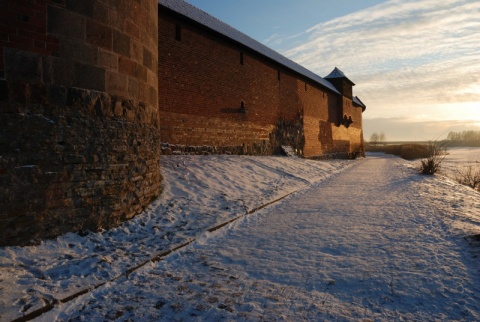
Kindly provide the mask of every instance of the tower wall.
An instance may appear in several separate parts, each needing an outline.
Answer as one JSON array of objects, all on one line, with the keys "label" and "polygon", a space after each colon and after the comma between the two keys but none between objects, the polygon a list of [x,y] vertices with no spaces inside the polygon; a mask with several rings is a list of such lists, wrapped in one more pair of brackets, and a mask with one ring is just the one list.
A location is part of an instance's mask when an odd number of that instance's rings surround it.
[{"label": "tower wall", "polygon": [[0,2],[0,245],[29,244],[43,238],[54,237],[67,231],[94,230],[112,227],[140,212],[160,192],[158,94],[157,62],[158,52],[158,3],[154,0],[51,0],[43,1],[33,0],[15,1]]}]

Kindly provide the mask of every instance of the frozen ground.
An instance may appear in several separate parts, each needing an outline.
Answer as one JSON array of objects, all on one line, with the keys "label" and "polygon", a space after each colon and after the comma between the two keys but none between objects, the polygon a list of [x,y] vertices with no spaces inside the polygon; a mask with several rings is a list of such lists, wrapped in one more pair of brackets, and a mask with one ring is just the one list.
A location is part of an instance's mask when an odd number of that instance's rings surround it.
[{"label": "frozen ground", "polygon": [[55,240],[46,241],[39,246],[25,247],[0,247],[0,321],[9,321],[36,311],[121,276],[129,270],[170,249],[199,237],[207,230],[244,214],[253,209],[299,189],[303,189],[343,170],[355,163],[350,161],[329,161],[321,162],[282,157],[212,156],[171,156],[162,158],[162,174],[164,178],[164,193],[144,213],[116,229],[100,233],[92,233],[82,237],[75,234],[67,234]]},{"label": "frozen ground", "polygon": [[463,172],[465,168],[470,167],[474,169],[480,169],[480,148],[476,147],[452,147],[447,150],[448,154],[445,158],[442,164],[442,173],[447,176],[451,178],[456,179]]},{"label": "frozen ground", "polygon": [[[46,302],[61,299],[95,283],[118,278],[70,301],[54,305],[53,309],[38,317],[40,321],[171,320],[254,320],[445,320],[480,321],[480,244],[464,237],[480,233],[480,194],[443,176],[430,177],[417,175],[414,169],[418,164],[383,155],[372,155],[358,161],[309,161],[293,158],[211,157],[164,157],[163,164],[167,185],[163,196],[143,215],[116,230],[82,237],[71,234],[35,247],[0,249],[2,298],[0,304],[1,320],[8,320],[39,308]],[[163,250],[195,238],[191,244],[157,261],[150,262],[127,275],[121,274],[128,268],[143,262]],[[290,196],[212,233],[207,230],[240,214],[294,191]]]}]

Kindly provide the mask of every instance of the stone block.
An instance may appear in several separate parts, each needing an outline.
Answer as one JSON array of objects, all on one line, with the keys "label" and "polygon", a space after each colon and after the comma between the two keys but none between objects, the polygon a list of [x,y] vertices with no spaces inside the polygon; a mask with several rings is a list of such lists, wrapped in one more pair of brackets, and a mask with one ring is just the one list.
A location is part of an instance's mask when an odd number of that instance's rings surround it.
[{"label": "stone block", "polygon": [[[85,26],[86,22],[85,18],[65,9],[56,6],[48,5],[47,10],[47,33],[57,36],[62,36],[79,39],[85,39]],[[82,1],[74,1],[77,2],[84,2]]]},{"label": "stone block", "polygon": [[61,59],[57,57],[49,56],[45,56],[43,59],[43,81],[48,84],[60,84],[66,86],[71,86],[74,84],[75,76],[75,72],[74,65],[73,61]]},{"label": "stone block", "polygon": [[94,13],[93,17],[96,22],[99,22],[107,25],[108,24],[108,11],[109,9],[103,4],[98,1],[95,1],[94,6]]},{"label": "stone block", "polygon": [[[70,107],[82,107],[86,106],[91,99],[89,91],[83,90],[85,89],[75,88],[67,88],[66,91],[66,105]],[[72,123],[76,120],[71,120]],[[74,134],[73,132],[72,137]]]},{"label": "stone block", "polygon": [[123,110],[124,110],[122,106],[121,102],[119,102],[117,101],[114,106],[114,115],[118,117],[123,117]]},{"label": "stone block", "polygon": [[138,99],[141,101],[147,102],[149,97],[149,86],[146,84],[142,82],[138,82]]},{"label": "stone block", "polygon": [[130,19],[126,19],[125,27],[126,33],[132,36],[133,38],[138,39],[140,38],[140,32],[139,28],[137,24],[138,22],[136,23]]},{"label": "stone block", "polygon": [[65,106],[66,104],[67,94],[67,90],[65,87],[57,85],[50,85],[48,89],[48,98],[51,104],[59,106]]},{"label": "stone block", "polygon": [[134,77],[128,77],[128,96],[135,99],[141,99],[137,96],[139,96],[139,91],[138,80]]},{"label": "stone block", "polygon": [[172,151],[171,148],[167,147],[168,148],[162,149],[162,154],[165,155],[172,155]]},{"label": "stone block", "polygon": [[126,97],[128,93],[128,85],[127,76],[119,73],[107,70],[106,73],[106,81],[105,88],[107,92],[118,95]]},{"label": "stone block", "polygon": [[[97,115],[97,116],[106,117],[110,118],[114,116],[114,111],[112,102],[103,95],[99,95],[101,96],[96,100],[94,108]],[[102,137],[108,136],[108,134],[101,134]],[[101,148],[99,152],[100,153],[102,153]],[[114,160],[109,160],[112,161]]]},{"label": "stone block", "polygon": [[108,69],[118,70],[118,55],[105,50],[99,49],[98,52],[97,62],[98,66],[107,68]]},{"label": "stone block", "polygon": [[94,13],[94,0],[66,0],[66,7],[67,9],[88,17],[93,17]]},{"label": "stone block", "polygon": [[156,72],[149,70],[147,70],[147,83],[152,85],[156,85],[158,82],[158,78]]},{"label": "stone block", "polygon": [[152,54],[148,49],[144,47],[143,50],[143,65],[147,68],[151,70],[153,70],[153,58]]},{"label": "stone block", "polygon": [[126,57],[130,57],[130,37],[127,35],[117,30],[116,30],[114,31],[113,32],[113,51],[122,55]]},{"label": "stone block", "polygon": [[131,39],[131,48],[130,52],[131,56],[131,59],[139,63],[142,63],[143,61],[143,45],[138,41]]},{"label": "stone block", "polygon": [[122,56],[120,56],[118,60],[118,65],[119,63],[118,69],[120,73],[130,76],[136,76],[137,65],[139,65],[137,63],[129,59]]},{"label": "stone block", "polygon": [[47,94],[47,89],[45,85],[41,83],[36,83],[38,84],[32,84],[30,85],[31,89],[30,88],[31,94],[31,102],[35,104],[40,104],[44,105],[48,103]]},{"label": "stone block", "polygon": [[0,100],[5,100],[7,99],[9,95],[8,94],[8,84],[6,80],[2,78],[0,78]]},{"label": "stone block", "polygon": [[134,122],[135,120],[135,111],[134,111],[130,109],[125,109],[124,112],[125,117],[128,122]]},{"label": "stone block", "polygon": [[82,63],[84,64],[95,65],[97,64],[98,54],[98,48],[92,45],[88,44],[83,41],[76,40],[70,39],[63,39],[60,43],[60,57]]},{"label": "stone block", "polygon": [[75,86],[80,88],[91,89],[101,91],[105,91],[105,69],[99,67],[77,63],[75,65]]},{"label": "stone block", "polygon": [[143,65],[137,64],[136,64],[135,68],[135,72],[134,74],[138,79],[142,81],[147,82],[147,67],[146,69]]},{"label": "stone block", "polygon": [[104,48],[108,50],[112,50],[112,40],[113,38],[112,33],[112,29],[104,25],[91,20],[88,20],[86,24],[86,41],[90,43],[99,47]]},{"label": "stone block", "polygon": [[158,95],[157,90],[157,89],[152,86],[150,86],[149,89],[149,99],[148,101],[151,105],[156,106],[157,106]]},{"label": "stone block", "polygon": [[5,48],[5,78],[10,81],[17,81],[42,82],[42,58],[40,55],[19,50]]},{"label": "stone block", "polygon": [[[115,28],[122,31],[125,30],[125,17],[126,17],[130,16],[130,12],[123,15],[121,14],[116,10],[108,10],[107,17],[108,24],[117,27]],[[119,0],[114,0],[117,1]]]},{"label": "stone block", "polygon": [[[16,82],[14,83],[10,83],[11,89],[12,99],[16,102],[25,104],[26,103],[30,103],[30,85],[29,83],[21,82]],[[14,104],[9,104],[12,105]]]}]

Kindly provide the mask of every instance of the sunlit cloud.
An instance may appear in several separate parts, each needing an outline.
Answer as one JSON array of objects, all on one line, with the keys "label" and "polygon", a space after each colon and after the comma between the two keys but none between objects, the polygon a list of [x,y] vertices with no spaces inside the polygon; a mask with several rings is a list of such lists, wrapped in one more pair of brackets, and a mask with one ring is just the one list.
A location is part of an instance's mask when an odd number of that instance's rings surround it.
[{"label": "sunlit cloud", "polygon": [[[283,54],[320,75],[325,76],[336,66],[342,69],[357,85],[354,92],[368,105],[364,118],[408,117],[415,115],[432,122],[437,121],[455,120],[480,122],[480,112],[476,112],[474,106],[480,109],[480,1],[456,0],[439,1],[435,0],[391,0],[376,6],[314,26],[295,38],[305,37],[301,45],[293,46]],[[296,39],[288,39],[292,44]]]}]

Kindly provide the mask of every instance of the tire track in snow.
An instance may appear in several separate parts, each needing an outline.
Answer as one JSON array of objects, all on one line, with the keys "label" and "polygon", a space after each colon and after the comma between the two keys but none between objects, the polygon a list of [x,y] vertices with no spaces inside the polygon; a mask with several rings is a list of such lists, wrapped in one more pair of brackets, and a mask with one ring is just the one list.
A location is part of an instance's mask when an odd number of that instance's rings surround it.
[{"label": "tire track in snow", "polygon": [[[192,243],[197,240],[197,238],[193,238],[179,245],[175,245],[155,255],[149,259],[128,269],[124,272],[108,280],[81,290],[73,294],[61,299],[54,299],[44,306],[25,315],[10,321],[13,322],[24,322],[32,320],[52,310],[57,306],[61,304],[65,304],[72,301],[101,287],[118,280],[123,277],[128,277],[129,275],[150,263],[154,263],[162,260],[167,256],[175,252],[183,249]],[[243,214],[225,222],[206,230],[210,233],[214,232],[220,229],[260,210],[281,201],[282,200],[299,191],[307,188],[307,185],[306,185],[298,189],[272,201],[247,211]]]}]

